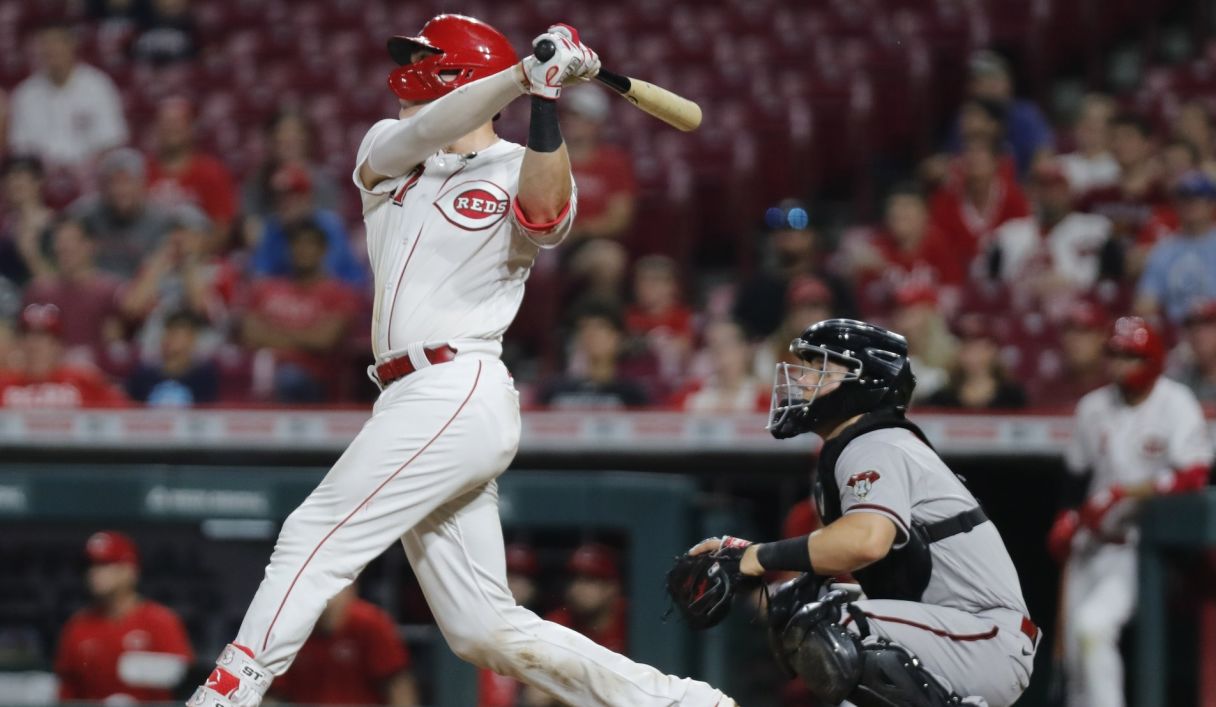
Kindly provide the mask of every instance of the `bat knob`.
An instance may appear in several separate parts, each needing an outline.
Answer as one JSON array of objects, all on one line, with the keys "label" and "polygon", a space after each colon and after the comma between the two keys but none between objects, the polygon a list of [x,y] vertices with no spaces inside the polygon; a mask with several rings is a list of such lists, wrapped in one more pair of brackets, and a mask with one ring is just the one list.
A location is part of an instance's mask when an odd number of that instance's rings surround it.
[{"label": "bat knob", "polygon": [[556,46],[551,40],[543,39],[536,44],[534,48],[533,55],[536,59],[542,62],[546,62],[553,57],[556,52]]}]

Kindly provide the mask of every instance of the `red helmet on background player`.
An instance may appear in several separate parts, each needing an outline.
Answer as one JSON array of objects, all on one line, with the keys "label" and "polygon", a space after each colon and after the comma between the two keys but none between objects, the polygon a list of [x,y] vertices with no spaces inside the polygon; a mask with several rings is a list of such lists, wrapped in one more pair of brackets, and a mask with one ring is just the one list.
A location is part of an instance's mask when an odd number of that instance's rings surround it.
[{"label": "red helmet on background player", "polygon": [[[400,66],[388,78],[389,88],[400,98],[414,103],[434,100],[467,83],[495,74],[517,63],[519,59],[507,38],[497,30],[480,20],[458,14],[441,14],[429,20],[416,37],[394,36],[388,40],[388,52]],[[413,54],[420,49],[429,52],[428,56],[413,62]]]},{"label": "red helmet on background player", "polygon": [[620,570],[616,552],[608,546],[596,543],[588,543],[578,547],[569,558],[567,565],[567,571],[574,575],[581,575],[609,581],[618,581],[620,577]]},{"label": "red helmet on background player", "polygon": [[1164,370],[1166,352],[1164,343],[1159,334],[1142,318],[1133,316],[1119,318],[1114,324],[1110,338],[1107,343],[1107,349],[1111,354],[1134,357],[1140,359],[1140,363],[1115,382],[1124,390],[1133,393],[1144,393],[1150,389]]}]

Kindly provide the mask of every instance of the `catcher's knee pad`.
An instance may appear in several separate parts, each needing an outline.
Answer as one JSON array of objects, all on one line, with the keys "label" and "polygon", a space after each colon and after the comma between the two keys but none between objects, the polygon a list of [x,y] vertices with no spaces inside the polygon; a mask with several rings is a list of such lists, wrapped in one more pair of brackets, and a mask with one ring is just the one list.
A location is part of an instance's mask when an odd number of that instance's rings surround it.
[{"label": "catcher's knee pad", "polygon": [[862,677],[856,688],[847,698],[858,707],[947,707],[963,704],[962,699],[927,672],[913,654],[897,644],[881,641],[864,647],[863,656]]},{"label": "catcher's knee pad", "polygon": [[821,601],[803,606],[790,619],[781,635],[778,660],[802,678],[816,697],[830,704],[838,704],[846,699],[859,707],[945,707],[962,704],[961,700],[925,670],[916,657],[900,646],[881,640],[868,645],[839,623],[842,610],[848,610],[860,624],[864,633],[868,633],[864,616],[850,604],[844,604],[844,592],[829,592]]}]

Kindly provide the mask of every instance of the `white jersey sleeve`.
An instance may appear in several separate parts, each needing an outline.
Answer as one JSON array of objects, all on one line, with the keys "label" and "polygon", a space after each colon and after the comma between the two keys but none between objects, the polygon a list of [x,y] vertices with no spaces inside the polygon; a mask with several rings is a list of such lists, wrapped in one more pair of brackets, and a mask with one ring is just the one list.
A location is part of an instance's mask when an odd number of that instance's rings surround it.
[{"label": "white jersey sleeve", "polygon": [[1110,393],[1104,388],[1087,394],[1079,401],[1074,416],[1074,426],[1071,438],[1065,449],[1064,458],[1066,468],[1069,473],[1079,476],[1093,469],[1095,461],[1100,431],[1094,421],[1094,411],[1097,406],[1096,397]]},{"label": "white jersey sleeve", "polygon": [[1179,386],[1178,399],[1173,407],[1176,415],[1168,442],[1168,461],[1173,470],[1182,470],[1200,466],[1209,467],[1213,461],[1213,447],[1201,406],[1189,389]]},{"label": "white jersey sleeve", "polygon": [[374,186],[370,187],[364,184],[360,174],[360,168],[365,162],[377,137],[384,131],[400,121],[391,118],[378,121],[369,129],[358,148],[356,161],[352,176],[352,181],[359,190],[361,195],[363,210],[365,214],[377,205],[385,202],[398,186],[401,178],[391,178],[382,180]]},{"label": "white jersey sleeve", "polygon": [[864,444],[854,443],[849,445],[838,458],[835,470],[843,515],[859,512],[877,513],[890,519],[897,527],[898,535],[894,548],[902,547],[908,541],[912,512],[912,480],[907,457],[896,448],[881,441],[867,439]]}]

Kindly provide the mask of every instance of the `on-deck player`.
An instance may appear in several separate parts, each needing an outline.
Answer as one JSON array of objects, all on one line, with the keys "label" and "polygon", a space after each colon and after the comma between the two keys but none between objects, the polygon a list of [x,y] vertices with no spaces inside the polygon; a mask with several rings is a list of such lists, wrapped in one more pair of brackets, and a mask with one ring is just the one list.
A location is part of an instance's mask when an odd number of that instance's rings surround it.
[{"label": "on-deck player", "polygon": [[1066,690],[1068,707],[1120,707],[1125,704],[1123,670],[1117,641],[1134,608],[1136,592],[1136,536],[1134,516],[1139,500],[1153,495],[1190,492],[1206,487],[1214,452],[1200,405],[1188,387],[1162,376],[1166,351],[1160,336],[1140,317],[1125,317],[1116,321],[1107,344],[1111,379],[1115,382],[1085,395],[1077,405],[1073,438],[1065,457],[1071,477],[1069,505],[1080,504],[1059,514],[1049,536],[1049,549],[1058,560],[1067,559],[1063,579],[1064,664],[1067,673]]},{"label": "on-deck player", "polygon": [[[837,318],[812,325],[790,344],[790,350],[803,364],[778,363],[769,428],[779,440],[812,431],[826,440],[818,460],[816,499],[825,527],[808,535],[761,545],[730,537],[703,541],[689,552],[693,555],[725,548],[741,558],[739,569],[745,576],[780,570],[805,572],[774,593],[769,606],[770,640],[779,661],[826,704],[848,701],[861,707],[897,706],[926,707],[967,704],[1009,707],[1028,686],[1040,632],[1027,615],[1017,574],[999,533],[959,478],[942,461],[919,428],[904,417],[915,383],[904,337],[865,322]],[[848,573],[855,575],[868,598],[853,602],[845,591],[818,592],[827,579]]]},{"label": "on-deck player", "polygon": [[[196,707],[257,707],[273,677],[286,671],[329,599],[352,581],[369,561],[400,539],[446,641],[461,658],[537,687],[566,703],[578,705],[730,707],[734,702],[705,683],[673,677],[612,652],[515,604],[508,588],[495,480],[515,455],[520,434],[519,397],[500,358],[502,336],[519,308],[525,281],[539,249],[556,246],[570,229],[575,213],[575,190],[555,108],[564,82],[593,77],[600,63],[571,27],[557,24],[538,37],[556,44],[555,56],[543,63],[530,56],[520,62],[505,37],[483,22],[457,15],[439,15],[428,22],[418,37],[393,37],[387,46],[398,66],[388,83],[401,102],[400,116],[374,124],[359,148],[353,179],[361,194],[376,288],[372,338],[376,364],[370,372],[382,390],[370,419],[322,482],[284,524],[265,575],[233,643],[224,650],[210,678],[189,701]],[[531,95],[531,121],[527,148],[497,138],[492,118],[519,95]]]}]

